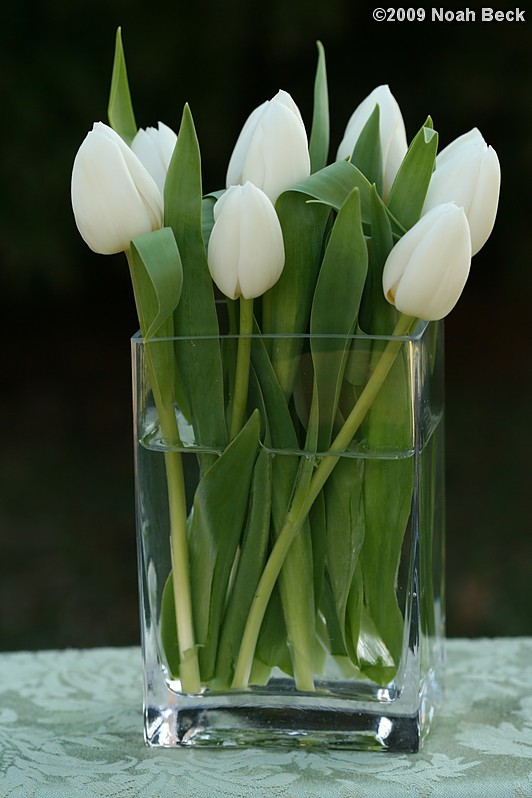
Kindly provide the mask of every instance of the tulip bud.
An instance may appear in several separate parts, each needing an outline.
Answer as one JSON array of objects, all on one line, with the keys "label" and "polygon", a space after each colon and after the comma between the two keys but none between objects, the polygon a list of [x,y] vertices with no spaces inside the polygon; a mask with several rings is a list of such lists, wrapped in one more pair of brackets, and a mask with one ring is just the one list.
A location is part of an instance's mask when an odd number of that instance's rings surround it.
[{"label": "tulip bud", "polygon": [[287,92],[281,90],[273,99],[264,103],[253,111],[247,120],[238,138],[229,163],[226,182],[227,187],[234,185],[240,185],[248,181],[261,188],[274,204],[281,192],[310,175],[310,161],[306,131],[299,109]]},{"label": "tulip bud", "polygon": [[404,314],[429,321],[443,318],[450,312],[460,297],[469,273],[471,258],[471,245],[469,228],[464,210],[453,203],[438,205],[427,213],[400,239],[390,253],[383,269],[383,288],[386,299]]},{"label": "tulip bud", "polygon": [[423,214],[441,203],[452,202],[464,208],[470,228],[473,255],[480,250],[490,235],[494,225],[498,205],[500,186],[500,164],[495,150],[487,145],[479,130],[475,128],[452,142],[437,156],[435,170],[431,178],[423,210]]},{"label": "tulip bud", "polygon": [[164,184],[177,139],[176,133],[169,127],[159,121],[158,128],[150,127],[138,131],[131,144],[131,148],[154,179],[162,195],[164,191]]},{"label": "tulip bud", "polygon": [[265,193],[250,182],[246,182],[243,186],[231,186],[214,205],[214,225],[210,236],[208,248],[208,263],[211,276],[220,290],[231,299],[242,297],[249,299],[260,296],[278,281],[284,266],[284,246],[281,227],[273,205]]},{"label": "tulip bud", "polygon": [[129,249],[131,240],[137,236],[161,228],[163,220],[163,203],[161,194],[153,179],[137,157],[116,132],[106,125],[100,122],[95,124],[81,145],[74,160],[71,185],[71,200],[77,227],[82,237],[91,249],[100,254],[114,254]]},{"label": "tulip bud", "polygon": [[378,103],[380,114],[380,139],[383,168],[384,196],[388,195],[402,161],[408,149],[404,121],[398,104],[387,85],[381,85],[372,91],[355,110],[349,120],[341,143],[337,153],[337,161],[344,160],[350,158],[360,135],[369,118]]}]

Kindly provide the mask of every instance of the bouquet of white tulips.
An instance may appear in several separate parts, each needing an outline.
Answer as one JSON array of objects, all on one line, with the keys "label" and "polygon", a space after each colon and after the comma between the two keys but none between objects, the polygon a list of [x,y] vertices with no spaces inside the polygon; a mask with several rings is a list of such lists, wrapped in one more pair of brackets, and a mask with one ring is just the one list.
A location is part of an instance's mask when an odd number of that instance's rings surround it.
[{"label": "bouquet of white tulips", "polygon": [[[395,676],[401,654],[401,619],[395,594],[399,555],[412,494],[411,465],[391,468],[385,459],[371,467],[352,455],[364,434],[376,443],[390,416],[398,426],[410,424],[408,397],[400,367],[402,343],[417,330],[447,315],[459,298],[469,274],[471,259],[491,234],[498,202],[500,171],[496,154],[475,128],[438,153],[438,136],[429,117],[408,146],[401,110],[387,86],[379,86],[358,106],[348,123],[334,162],[328,164],[329,138],[328,98],[324,51],[319,43],[310,141],[299,108],[285,90],[255,109],[245,123],[228,164],[226,188],[208,193],[202,187],[200,152],[190,108],[185,105],[178,135],[165,125],[137,131],[118,31],[109,109],[110,127],[98,121],[77,152],[72,175],[72,203],[78,229],[90,248],[101,254],[127,253],[159,436],[165,447],[170,567],[160,601],[160,643],[170,676],[180,680],[182,692],[239,689],[266,681],[272,667],[292,675],[299,690],[314,691],[322,653],[336,658],[348,676],[384,684]],[[195,453],[198,477],[192,501],[187,502],[182,463],[184,451]],[[398,501],[382,494],[393,473]],[[369,336],[382,336],[382,346],[363,345]]]}]

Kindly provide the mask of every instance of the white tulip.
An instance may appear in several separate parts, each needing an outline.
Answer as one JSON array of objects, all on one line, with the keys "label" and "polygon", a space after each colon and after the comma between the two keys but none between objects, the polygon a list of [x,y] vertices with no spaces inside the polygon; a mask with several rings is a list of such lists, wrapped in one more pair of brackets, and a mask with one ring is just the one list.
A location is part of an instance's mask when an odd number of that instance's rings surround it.
[{"label": "white tulip", "polygon": [[310,160],[306,131],[299,109],[289,94],[281,90],[273,99],[264,103],[253,111],[244,125],[235,146],[228,166],[226,186],[241,185],[248,181],[264,191],[274,204],[281,192],[310,175]]},{"label": "white tulip", "polygon": [[390,253],[383,269],[383,288],[386,299],[404,314],[426,320],[435,320],[443,318],[453,309],[461,294],[469,274],[471,259],[471,245],[469,228],[464,210],[453,203],[446,203],[434,208],[421,218],[397,243]]},{"label": "white tulip", "polygon": [[246,182],[243,186],[231,186],[214,205],[214,223],[208,244],[208,263],[211,276],[220,290],[231,299],[242,297],[249,299],[260,296],[277,282],[283,270],[285,254],[281,227],[274,206],[265,193],[250,182]]},{"label": "white tulip", "polygon": [[100,254],[112,254],[128,250],[132,239],[137,236],[161,228],[163,220],[163,200],[156,183],[137,157],[116,132],[99,121],[88,134],[79,149],[74,161],[71,185],[71,200],[77,227],[82,237],[91,249]]},{"label": "white tulip", "polygon": [[162,195],[166,176],[174,150],[177,139],[176,133],[169,127],[160,121],[157,128],[149,127],[138,131],[131,144],[131,148],[154,179]]},{"label": "white tulip", "polygon": [[501,175],[498,157],[494,149],[487,145],[479,130],[475,128],[450,143],[437,157],[435,170],[432,175],[423,210],[424,213],[441,203],[452,202],[464,208],[471,231],[472,251],[473,255],[480,250],[490,235],[494,225],[498,205]]},{"label": "white tulip", "polygon": [[343,138],[337,153],[337,161],[344,160],[350,158],[360,135],[369,118],[378,103],[380,115],[380,139],[383,168],[384,196],[388,195],[399,168],[408,148],[404,122],[400,108],[388,85],[381,85],[376,88],[360,104],[349,119]]}]

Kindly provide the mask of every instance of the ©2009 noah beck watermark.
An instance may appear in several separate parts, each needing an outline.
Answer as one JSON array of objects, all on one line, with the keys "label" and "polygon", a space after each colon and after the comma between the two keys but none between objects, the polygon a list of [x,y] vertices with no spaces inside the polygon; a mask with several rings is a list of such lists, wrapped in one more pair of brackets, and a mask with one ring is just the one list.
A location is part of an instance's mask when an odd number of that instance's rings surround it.
[{"label": "\u00a92009 noah beck watermark", "polygon": [[431,10],[431,18],[434,22],[439,21],[474,22],[478,20],[484,22],[501,22],[505,21],[510,22],[525,22],[525,10],[518,8],[504,11],[490,8],[483,8],[476,11],[468,8],[456,11],[433,7]]},{"label": "\u00a92009 noah beck watermark", "polygon": [[525,9],[517,8],[507,10],[501,10],[487,7],[475,10],[468,8],[457,10],[449,10],[442,7],[433,7],[429,9],[421,8],[386,8],[380,7],[373,10],[373,20],[380,22],[420,22],[424,21],[441,22],[525,22]]}]

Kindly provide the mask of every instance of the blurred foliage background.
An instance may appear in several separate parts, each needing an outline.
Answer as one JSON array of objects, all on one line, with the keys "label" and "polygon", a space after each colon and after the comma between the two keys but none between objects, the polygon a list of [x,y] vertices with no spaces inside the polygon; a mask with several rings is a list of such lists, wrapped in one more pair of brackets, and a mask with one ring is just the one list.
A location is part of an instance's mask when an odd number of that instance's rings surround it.
[{"label": "blurred foliage background", "polygon": [[430,112],[443,145],[475,125],[498,151],[504,173],[499,218],[491,240],[476,257],[465,293],[446,323],[447,358],[448,630],[450,635],[532,635],[532,540],[529,514],[531,433],[530,306],[531,282],[530,255],[532,160],[531,44],[532,20],[521,23],[376,23],[371,18],[372,7],[349,0],[271,0],[260,5],[241,0],[141,4],[133,0],[25,1],[4,8],[0,45],[0,92],[3,117],[0,153],[0,296],[2,308],[2,361],[0,483],[0,650],[131,644],[138,642],[129,351],[129,337],[137,329],[125,258],[95,256],[76,232],[70,206],[70,170],[77,148],[95,120],[105,120],[116,29],[121,24],[138,125],[154,125],[159,119],[178,129],[183,102],[190,102],[202,148],[205,191],[222,187],[232,146],[249,111],[283,87],[294,96],[310,126],[317,38],[326,47],[332,119],[331,156],[335,152],[350,114],[373,87],[388,82],[402,108],[410,139]]}]

